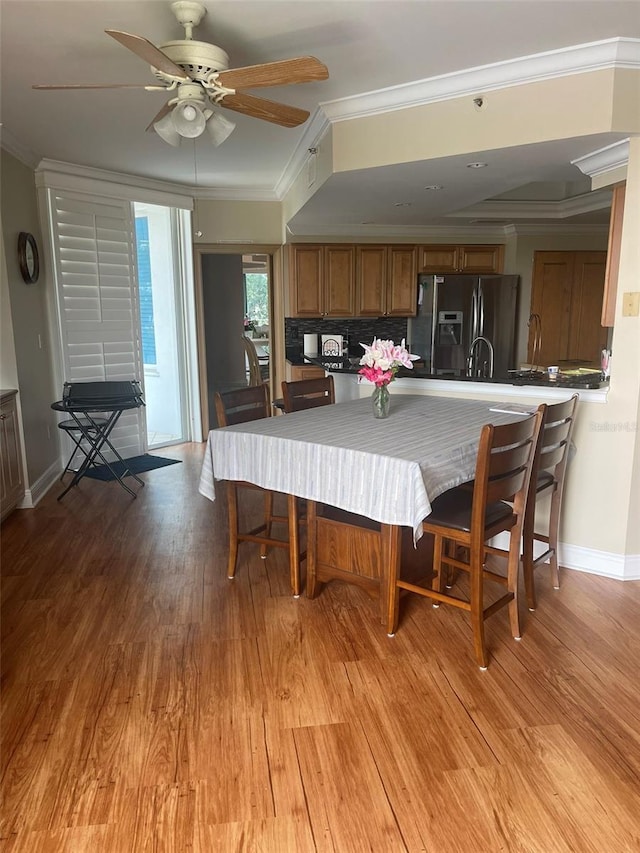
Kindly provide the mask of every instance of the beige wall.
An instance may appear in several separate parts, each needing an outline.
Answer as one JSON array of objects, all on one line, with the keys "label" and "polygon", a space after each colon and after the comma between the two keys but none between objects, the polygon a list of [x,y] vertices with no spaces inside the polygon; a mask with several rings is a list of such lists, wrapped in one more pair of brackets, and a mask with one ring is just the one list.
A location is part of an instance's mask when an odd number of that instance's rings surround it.
[{"label": "beige wall", "polygon": [[[50,277],[45,258],[38,216],[34,172],[2,149],[1,155],[1,203],[3,236],[6,253],[7,278],[11,309],[27,468],[27,486],[31,487],[56,463],[58,455],[57,420],[49,405],[60,396],[61,389],[53,389],[51,346],[47,313],[47,289],[50,285]],[[22,279],[19,268],[17,253],[18,234],[22,231],[33,233],[39,248],[40,275],[37,283],[26,285]]]},{"label": "beige wall", "polygon": [[278,245],[284,242],[283,233],[282,206],[281,202],[247,201],[226,201],[206,199],[200,199],[195,202],[193,218],[194,232],[201,231],[201,236],[194,236],[194,244],[274,244]]},{"label": "beige wall", "polygon": [[[479,152],[499,148],[609,132],[613,130],[640,132],[640,111],[632,100],[637,72],[605,70],[534,83],[486,93],[486,109],[477,111],[470,96],[337,123],[333,131],[333,170],[337,172]],[[614,88],[616,97],[615,123],[612,114]]]}]

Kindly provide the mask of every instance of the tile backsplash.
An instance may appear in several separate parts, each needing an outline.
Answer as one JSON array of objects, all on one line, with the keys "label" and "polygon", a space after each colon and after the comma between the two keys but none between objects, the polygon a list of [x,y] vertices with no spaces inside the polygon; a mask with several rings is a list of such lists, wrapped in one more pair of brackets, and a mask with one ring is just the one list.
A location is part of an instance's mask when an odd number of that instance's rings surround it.
[{"label": "tile backsplash", "polygon": [[288,351],[293,351],[297,348],[302,350],[304,334],[340,334],[349,341],[349,354],[360,355],[364,352],[360,346],[361,342],[368,343],[375,337],[386,339],[391,339],[398,343],[407,336],[407,318],[369,318],[347,319],[323,318],[308,319],[294,318],[285,318],[285,344]]}]

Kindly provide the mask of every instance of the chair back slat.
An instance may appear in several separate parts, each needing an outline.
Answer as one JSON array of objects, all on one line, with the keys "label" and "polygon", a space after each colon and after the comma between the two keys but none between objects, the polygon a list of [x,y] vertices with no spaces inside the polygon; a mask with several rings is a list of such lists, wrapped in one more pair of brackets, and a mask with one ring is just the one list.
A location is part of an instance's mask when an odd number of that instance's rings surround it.
[{"label": "chair back slat", "polygon": [[225,392],[216,392],[214,397],[216,413],[219,427],[228,426],[260,419],[270,416],[269,388],[265,383]]},{"label": "chair back slat", "polygon": [[251,339],[250,339],[243,335],[242,340],[249,368],[249,386],[257,386],[263,383],[261,368],[256,348]]},{"label": "chair back slat", "polygon": [[516,423],[496,426],[491,424],[485,425],[482,429],[477,461],[473,500],[472,519],[472,529],[478,530],[478,537],[483,530],[487,504],[499,501],[509,501],[514,503],[514,511],[521,526],[542,418],[542,414],[539,412]]},{"label": "chair back slat", "polygon": [[284,405],[284,411],[288,413],[335,403],[335,394],[333,377],[329,375],[321,378],[287,381],[282,381],[282,390]]},{"label": "chair back slat", "polygon": [[531,483],[531,493],[535,492],[537,478],[539,473],[544,470],[553,471],[555,483],[562,482],[568,459],[568,452],[575,422],[575,416],[578,399],[578,395],[574,394],[569,400],[550,405],[543,404],[538,408],[542,415],[542,426],[535,455]]}]

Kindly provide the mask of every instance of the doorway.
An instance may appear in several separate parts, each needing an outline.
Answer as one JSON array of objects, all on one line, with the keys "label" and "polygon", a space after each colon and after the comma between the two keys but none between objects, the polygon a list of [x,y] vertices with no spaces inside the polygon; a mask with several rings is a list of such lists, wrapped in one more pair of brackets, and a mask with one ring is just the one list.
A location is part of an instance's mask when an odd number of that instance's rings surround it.
[{"label": "doorway", "polygon": [[153,449],[189,441],[185,339],[185,315],[182,298],[180,254],[180,222],[179,211],[168,207],[143,203],[134,203],[136,247],[139,290],[139,305],[146,414],[146,435],[148,448]]},{"label": "doorway", "polygon": [[201,393],[205,431],[216,426],[214,395],[217,390],[221,392],[248,385],[250,379],[245,342],[254,348],[260,361],[261,380],[269,382],[272,356],[272,283],[271,254],[265,249],[247,251],[235,254],[215,250],[207,251],[203,248],[196,253],[196,275],[200,277],[201,305],[200,331]]}]

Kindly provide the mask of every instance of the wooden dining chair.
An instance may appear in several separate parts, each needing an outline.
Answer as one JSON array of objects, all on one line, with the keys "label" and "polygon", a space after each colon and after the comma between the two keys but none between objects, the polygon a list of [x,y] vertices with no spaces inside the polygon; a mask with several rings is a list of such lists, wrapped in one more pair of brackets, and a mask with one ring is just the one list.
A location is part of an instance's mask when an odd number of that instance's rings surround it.
[{"label": "wooden dining chair", "polygon": [[[579,394],[574,394],[569,400],[549,405],[543,404],[538,408],[542,415],[542,422],[534,460],[523,530],[523,570],[528,609],[532,611],[537,607],[534,576],[534,570],[539,564],[549,562],[552,585],[555,589],[559,589],[558,553],[558,539],[560,516],[564,484]],[[537,499],[546,496],[551,497],[548,521],[548,534],[537,533],[535,529]],[[534,558],[535,541],[547,544],[545,551]]]},{"label": "wooden dining chair", "polygon": [[264,381],[262,377],[261,367],[255,346],[251,340],[242,334],[242,340],[245,351],[246,358],[248,366],[249,378],[249,386],[255,387],[263,384]]},{"label": "wooden dining chair", "polygon": [[282,390],[285,414],[297,411],[335,403],[335,393],[333,376],[329,375],[324,377],[282,382]]},{"label": "wooden dining chair", "polygon": [[[297,598],[300,594],[300,557],[297,502],[294,496],[287,496],[287,516],[275,515],[273,509],[274,493],[250,482],[228,480],[227,491],[229,526],[228,578],[235,578],[239,543],[245,541],[255,542],[261,545],[260,557],[266,559],[268,547],[286,548],[289,555],[290,579],[292,594]],[[268,385],[263,384],[224,392],[216,392],[214,399],[218,423],[220,427],[224,427],[269,417],[271,413]],[[256,528],[243,532],[239,528],[238,491],[243,488],[264,492],[264,521]],[[272,527],[274,523],[287,524],[289,537],[285,540],[272,537]]]},{"label": "wooden dining chair", "polygon": [[[392,567],[388,591],[388,633],[392,637],[398,625],[400,589],[433,599],[435,608],[443,602],[470,612],[476,659],[481,669],[487,669],[488,659],[484,631],[484,620],[504,606],[508,604],[511,630],[515,639],[520,639],[518,604],[518,577],[520,561],[520,545],[530,481],[542,416],[541,411],[536,414],[514,423],[496,426],[489,424],[482,427],[473,489],[457,488],[449,490],[433,501],[431,514],[423,520],[423,532],[434,536],[433,577],[431,588],[416,585],[396,577]],[[469,595],[465,598],[445,590],[445,570],[447,566],[462,570],[469,575]],[[506,592],[487,606],[484,602],[485,585],[489,581],[506,587]],[[486,559],[490,556],[507,557],[506,576],[488,568]],[[487,544],[489,540],[503,531],[509,532],[509,550],[505,551]]]}]

